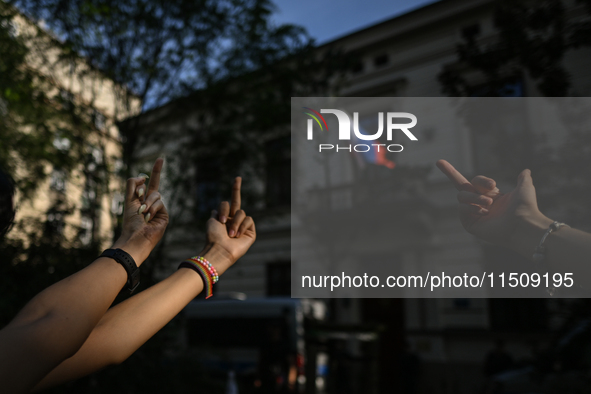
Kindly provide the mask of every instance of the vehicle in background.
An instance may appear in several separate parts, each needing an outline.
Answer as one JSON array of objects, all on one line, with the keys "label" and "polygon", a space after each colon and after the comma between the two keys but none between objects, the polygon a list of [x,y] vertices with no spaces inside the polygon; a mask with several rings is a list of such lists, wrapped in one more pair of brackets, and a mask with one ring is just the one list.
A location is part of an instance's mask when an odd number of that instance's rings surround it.
[{"label": "vehicle in background", "polygon": [[315,367],[313,372],[305,368],[306,356],[305,321],[323,321],[326,316],[326,304],[319,300],[283,298],[278,297],[257,299],[223,299],[197,300],[190,303],[184,310],[183,316],[186,338],[190,353],[212,374],[224,379],[234,370],[240,393],[279,392],[303,392],[308,378],[322,386],[326,368],[327,358],[321,355],[314,360]]}]

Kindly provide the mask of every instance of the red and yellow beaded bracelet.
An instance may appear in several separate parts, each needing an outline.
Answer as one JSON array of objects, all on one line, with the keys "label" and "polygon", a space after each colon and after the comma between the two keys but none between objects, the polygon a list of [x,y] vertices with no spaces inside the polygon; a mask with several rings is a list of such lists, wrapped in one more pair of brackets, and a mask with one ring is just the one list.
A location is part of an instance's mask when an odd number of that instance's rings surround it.
[{"label": "red and yellow beaded bracelet", "polygon": [[219,276],[217,272],[211,263],[201,256],[195,256],[184,261],[179,265],[179,269],[184,267],[192,269],[199,274],[202,278],[204,282],[204,287],[206,291],[206,299],[211,297],[213,293],[213,285],[219,280]]}]

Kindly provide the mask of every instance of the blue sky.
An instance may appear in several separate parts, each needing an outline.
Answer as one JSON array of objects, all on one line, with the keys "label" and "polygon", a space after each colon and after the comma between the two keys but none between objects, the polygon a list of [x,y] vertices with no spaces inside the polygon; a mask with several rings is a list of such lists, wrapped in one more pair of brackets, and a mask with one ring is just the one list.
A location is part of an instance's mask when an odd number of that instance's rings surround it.
[{"label": "blue sky", "polygon": [[321,44],[338,37],[404,13],[436,1],[432,0],[368,0],[364,1],[356,0],[273,0],[277,7],[277,11],[274,20],[278,23],[291,23],[303,26],[307,29],[309,34],[316,39],[317,43]]}]

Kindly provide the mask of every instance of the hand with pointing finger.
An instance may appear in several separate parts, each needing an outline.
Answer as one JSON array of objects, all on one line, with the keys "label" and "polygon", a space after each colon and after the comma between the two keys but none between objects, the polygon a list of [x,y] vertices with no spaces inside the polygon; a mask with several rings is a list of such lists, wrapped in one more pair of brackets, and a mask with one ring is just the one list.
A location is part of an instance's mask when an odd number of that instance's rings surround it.
[{"label": "hand with pointing finger", "polygon": [[439,160],[436,165],[450,180],[458,191],[457,197],[459,204],[459,210],[460,220],[464,228],[470,233],[484,240],[504,246],[519,249],[514,243],[516,233],[534,225],[546,229],[553,221],[543,215],[538,208],[536,194],[530,170],[523,170],[518,176],[516,189],[508,193],[500,193],[494,180],[483,176],[477,176],[470,182],[449,163],[444,160]]},{"label": "hand with pointing finger", "polygon": [[206,230],[207,243],[206,250],[214,249],[225,257],[212,262],[220,275],[224,272],[249,250],[256,238],[256,231],[253,219],[244,212],[241,208],[241,178],[237,177],[233,183],[231,203],[225,201],[220,203],[218,211],[212,211],[211,218],[207,221]]},{"label": "hand with pointing finger", "polygon": [[[169,221],[169,215],[159,192],[160,177],[163,165],[163,158],[158,158],[153,166],[151,177],[141,173],[138,177],[127,179],[122,234],[113,247],[122,249],[131,254],[138,266],[145,260],[162,237]],[[149,183],[145,184],[148,177]]]}]

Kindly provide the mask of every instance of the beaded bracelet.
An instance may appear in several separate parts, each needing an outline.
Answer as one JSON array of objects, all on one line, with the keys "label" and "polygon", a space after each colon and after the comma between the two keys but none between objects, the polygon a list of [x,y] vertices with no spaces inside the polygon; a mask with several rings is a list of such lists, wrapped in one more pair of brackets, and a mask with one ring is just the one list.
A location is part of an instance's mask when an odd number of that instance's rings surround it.
[{"label": "beaded bracelet", "polygon": [[548,236],[553,232],[557,231],[564,226],[569,227],[567,224],[558,222],[559,221],[554,221],[549,227],[543,235],[538,245],[534,250],[533,257],[532,255],[532,260],[537,263],[541,263],[545,260],[545,256],[546,248],[544,244]]},{"label": "beaded bracelet", "polygon": [[[566,224],[556,221],[554,221],[549,227],[543,235],[538,245],[534,250],[533,254],[532,259],[537,266],[539,273],[541,274],[549,268],[545,265],[546,254],[546,248],[544,245],[546,240],[550,234],[557,231],[562,227],[571,227]],[[546,287],[546,291],[550,296],[554,296],[557,290],[557,288],[553,286]]]},{"label": "beaded bracelet", "polygon": [[217,272],[211,263],[201,256],[195,256],[184,261],[180,264],[178,268],[188,268],[192,269],[200,275],[204,282],[204,286],[206,291],[206,299],[211,297],[213,293],[213,285],[219,280],[219,276]]}]

